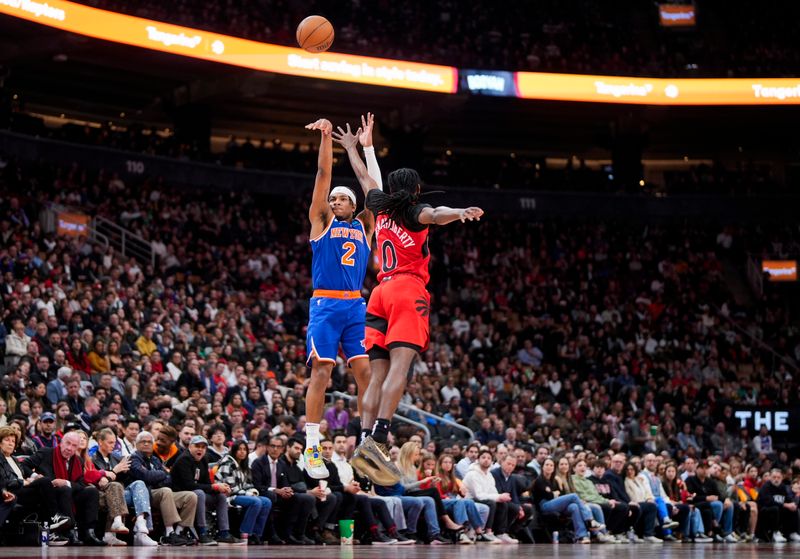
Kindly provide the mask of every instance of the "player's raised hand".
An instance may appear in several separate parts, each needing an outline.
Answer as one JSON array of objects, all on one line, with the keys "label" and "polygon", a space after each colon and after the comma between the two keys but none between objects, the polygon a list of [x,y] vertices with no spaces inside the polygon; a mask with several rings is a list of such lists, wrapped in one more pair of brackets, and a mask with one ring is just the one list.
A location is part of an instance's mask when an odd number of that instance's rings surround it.
[{"label": "player's raised hand", "polygon": [[306,125],[305,128],[311,130],[320,130],[323,135],[330,135],[333,129],[332,123],[328,120],[323,118],[311,123]]},{"label": "player's raised hand", "polygon": [[362,147],[371,147],[373,143],[372,135],[374,123],[374,114],[369,112],[368,111],[366,118],[362,115],[361,118],[361,132],[359,135],[359,141]]},{"label": "player's raised hand", "polygon": [[462,210],[460,218],[462,223],[468,220],[471,221],[475,220],[479,221],[484,212],[481,208],[475,207],[470,207]]},{"label": "player's raised hand", "polygon": [[345,130],[340,127],[337,127],[338,133],[333,131],[332,135],[333,139],[342,146],[345,150],[349,150],[353,148],[357,145],[359,137],[363,131],[360,127],[354,134],[351,130],[349,123],[348,123]]}]

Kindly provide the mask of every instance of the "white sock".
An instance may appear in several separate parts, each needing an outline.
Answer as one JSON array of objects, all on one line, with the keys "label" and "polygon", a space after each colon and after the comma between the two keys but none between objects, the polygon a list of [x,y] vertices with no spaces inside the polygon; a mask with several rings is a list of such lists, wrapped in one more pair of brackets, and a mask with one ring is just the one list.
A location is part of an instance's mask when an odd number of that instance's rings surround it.
[{"label": "white sock", "polygon": [[144,513],[137,516],[135,523],[134,530],[135,533],[145,533],[145,534],[149,532],[146,521]]},{"label": "white sock", "polygon": [[306,450],[314,446],[319,446],[320,441],[319,430],[319,423],[306,423]]},{"label": "white sock", "polygon": [[113,517],[113,523],[120,523],[122,522],[122,518],[120,515]]},{"label": "white sock", "polygon": [[166,526],[165,529],[165,534],[167,537],[169,536],[175,531],[173,526]]}]

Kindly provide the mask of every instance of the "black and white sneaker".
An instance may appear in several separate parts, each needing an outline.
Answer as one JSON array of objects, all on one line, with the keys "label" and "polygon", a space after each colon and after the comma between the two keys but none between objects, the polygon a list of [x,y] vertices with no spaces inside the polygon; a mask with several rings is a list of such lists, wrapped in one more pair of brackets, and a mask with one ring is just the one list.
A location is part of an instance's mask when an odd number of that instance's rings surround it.
[{"label": "black and white sneaker", "polygon": [[51,532],[48,537],[47,545],[55,547],[56,546],[64,546],[68,544],[68,539],[57,534]]},{"label": "black and white sneaker", "polygon": [[184,546],[189,545],[189,541],[185,538],[173,531],[170,535],[166,536],[162,536],[159,542],[162,546]]},{"label": "black and white sneaker", "polygon": [[70,517],[59,514],[55,514],[51,519],[49,525],[49,529],[54,531],[61,530],[70,530],[73,526],[73,522]]}]

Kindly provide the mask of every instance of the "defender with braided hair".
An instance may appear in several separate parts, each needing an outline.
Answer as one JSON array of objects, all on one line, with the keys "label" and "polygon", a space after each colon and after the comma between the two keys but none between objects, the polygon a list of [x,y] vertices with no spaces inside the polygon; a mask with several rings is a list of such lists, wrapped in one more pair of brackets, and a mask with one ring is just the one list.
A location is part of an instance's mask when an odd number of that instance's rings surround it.
[{"label": "defender with braided hair", "polygon": [[430,296],[426,288],[429,278],[429,262],[428,233],[430,225],[443,225],[457,221],[465,222],[480,219],[484,211],[476,207],[463,208],[435,207],[420,202],[421,178],[415,170],[408,168],[397,169],[388,175],[388,193],[381,191],[362,161],[353,142],[342,141],[334,135],[335,139],[346,149],[349,159],[363,189],[367,192],[365,206],[375,214],[375,231],[379,261],[378,286],[371,292],[366,315],[366,346],[370,361],[371,377],[363,398],[362,429],[361,443],[356,450],[351,463],[354,468],[378,485],[390,485],[399,482],[400,472],[390,459],[386,444],[390,422],[405,390],[409,368],[416,354],[425,350],[429,342],[429,316]]}]

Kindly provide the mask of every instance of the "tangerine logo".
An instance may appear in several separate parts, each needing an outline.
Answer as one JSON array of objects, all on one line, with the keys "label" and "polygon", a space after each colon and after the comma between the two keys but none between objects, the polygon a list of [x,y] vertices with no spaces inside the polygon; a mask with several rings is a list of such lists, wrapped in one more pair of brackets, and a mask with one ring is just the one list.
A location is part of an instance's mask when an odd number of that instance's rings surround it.
[{"label": "tangerine logo", "polygon": [[148,35],[148,39],[157,42],[161,43],[166,46],[178,45],[189,48],[196,48],[203,39],[198,35],[188,36],[182,32],[179,34],[171,33],[158,30],[155,26],[150,25],[146,27]]},{"label": "tangerine logo", "polygon": [[616,98],[624,96],[635,96],[646,97],[654,90],[652,84],[648,83],[641,85],[633,83],[623,84],[611,84],[597,80],[595,84],[597,94],[602,95],[610,95]]}]

